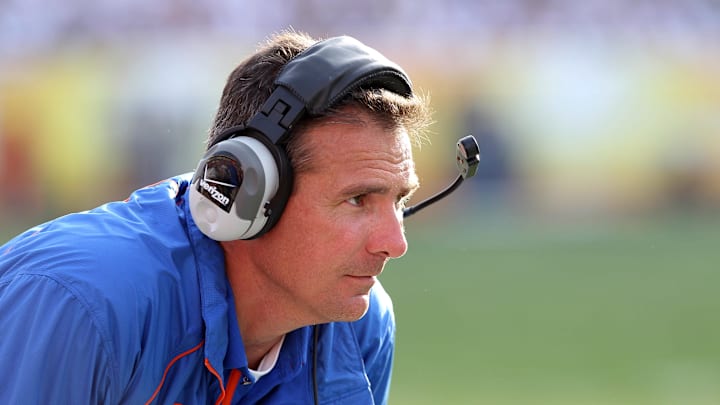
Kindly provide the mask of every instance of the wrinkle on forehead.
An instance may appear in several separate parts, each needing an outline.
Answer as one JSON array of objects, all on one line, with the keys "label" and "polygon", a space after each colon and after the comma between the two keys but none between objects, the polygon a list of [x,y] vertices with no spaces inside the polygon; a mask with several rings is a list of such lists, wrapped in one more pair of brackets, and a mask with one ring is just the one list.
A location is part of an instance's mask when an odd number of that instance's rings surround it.
[{"label": "wrinkle on forehead", "polygon": [[[386,162],[391,165],[399,165],[403,167],[391,169],[393,170],[403,170],[414,169],[411,144],[408,134],[401,128],[390,130],[384,128],[374,121],[361,120],[359,116],[354,119],[329,122],[315,128],[304,135],[309,149],[312,163],[308,169],[320,169],[328,164],[336,163],[340,161],[347,161],[350,155],[352,161],[359,162]],[[363,131],[363,135],[357,134]],[[371,136],[367,136],[371,132]]]},{"label": "wrinkle on forehead", "polygon": [[[318,166],[337,168],[350,171],[358,175],[375,177],[385,175],[405,177],[412,181],[415,175],[415,168],[409,144],[404,147],[402,140],[395,136],[393,141],[379,144],[369,144],[365,142],[354,142],[344,145],[347,149],[333,153],[326,153],[329,151],[320,151],[317,157]],[[378,136],[390,136],[387,134],[378,134]],[[366,139],[372,140],[372,136]],[[343,144],[342,140],[339,144]]]},{"label": "wrinkle on forehead", "polygon": [[324,183],[321,189],[338,191],[330,194],[334,200],[339,190],[349,188],[384,189],[385,193],[401,197],[407,196],[419,186],[419,182],[412,157],[412,148],[409,136],[402,127],[391,131],[373,122],[366,122],[361,125],[346,123],[317,127],[304,135],[312,163],[296,177],[296,192],[309,176]]}]

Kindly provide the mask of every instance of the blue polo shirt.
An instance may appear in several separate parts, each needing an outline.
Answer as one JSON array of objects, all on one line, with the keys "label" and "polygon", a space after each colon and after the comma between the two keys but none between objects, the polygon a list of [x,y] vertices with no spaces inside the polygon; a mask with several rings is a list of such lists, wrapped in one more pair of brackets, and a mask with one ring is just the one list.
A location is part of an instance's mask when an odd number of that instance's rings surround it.
[{"label": "blue polo shirt", "polygon": [[385,404],[388,398],[394,350],[395,321],[389,296],[379,283],[371,290],[368,314],[354,323],[339,322],[320,325],[315,346],[311,325],[287,333],[273,371],[254,382],[249,374],[232,298],[228,293],[223,251],[217,242],[206,237],[196,226],[189,211],[187,194],[192,172],[135,191],[127,200],[108,203],[92,210],[68,215],[33,228],[0,247],[0,360],[9,367],[0,368],[0,403],[88,404],[92,403],[133,404],[313,404],[315,387],[321,404]]}]

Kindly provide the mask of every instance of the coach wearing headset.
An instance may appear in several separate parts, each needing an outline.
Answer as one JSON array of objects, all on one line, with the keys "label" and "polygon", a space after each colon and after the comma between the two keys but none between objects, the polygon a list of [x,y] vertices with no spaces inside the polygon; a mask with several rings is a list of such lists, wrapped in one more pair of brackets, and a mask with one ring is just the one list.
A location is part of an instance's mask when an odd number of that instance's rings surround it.
[{"label": "coach wearing headset", "polygon": [[387,402],[392,368],[395,325],[391,301],[377,279],[389,259],[402,256],[408,248],[403,230],[403,205],[418,185],[410,148],[430,122],[427,101],[415,94],[404,71],[374,50],[347,36],[318,41],[297,32],[282,32],[246,59],[229,75],[208,140],[209,148],[194,171],[136,191],[126,201],[109,203],[89,211],[68,215],[33,228],[0,247],[0,382],[0,403],[51,404],[382,404]]}]

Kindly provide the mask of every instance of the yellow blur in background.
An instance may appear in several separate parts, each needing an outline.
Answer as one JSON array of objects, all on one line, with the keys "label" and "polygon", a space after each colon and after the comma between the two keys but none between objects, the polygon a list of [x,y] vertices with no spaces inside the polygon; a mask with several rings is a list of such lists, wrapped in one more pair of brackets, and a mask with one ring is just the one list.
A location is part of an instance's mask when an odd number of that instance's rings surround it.
[{"label": "yellow blur in background", "polygon": [[124,196],[131,188],[194,168],[225,78],[236,63],[272,32],[290,27],[322,37],[349,33],[382,51],[405,67],[419,88],[432,96],[437,113],[431,144],[416,153],[427,193],[453,175],[451,143],[468,132],[477,135],[484,156],[479,175],[523,208],[547,214],[605,215],[659,209],[675,203],[714,208],[720,207],[720,68],[718,6],[711,1],[601,2],[479,2],[457,0],[444,3],[397,1],[357,4],[323,1],[272,1],[241,4],[223,0],[213,7],[165,1],[153,6],[106,1],[90,6],[71,1],[63,7],[62,18],[49,16],[54,7],[12,0],[0,13],[0,176],[5,187],[0,200],[3,219],[23,223],[25,215],[49,217]]}]

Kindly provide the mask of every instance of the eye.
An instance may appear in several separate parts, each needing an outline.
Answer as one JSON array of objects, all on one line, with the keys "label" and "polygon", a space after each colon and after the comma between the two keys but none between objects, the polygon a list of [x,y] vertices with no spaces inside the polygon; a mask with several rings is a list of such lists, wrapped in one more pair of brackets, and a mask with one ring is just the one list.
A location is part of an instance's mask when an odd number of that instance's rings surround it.
[{"label": "eye", "polygon": [[359,195],[346,199],[348,200],[345,201],[354,206],[359,207],[363,205],[364,195]]}]

